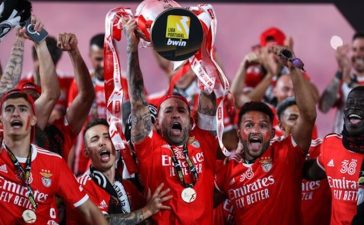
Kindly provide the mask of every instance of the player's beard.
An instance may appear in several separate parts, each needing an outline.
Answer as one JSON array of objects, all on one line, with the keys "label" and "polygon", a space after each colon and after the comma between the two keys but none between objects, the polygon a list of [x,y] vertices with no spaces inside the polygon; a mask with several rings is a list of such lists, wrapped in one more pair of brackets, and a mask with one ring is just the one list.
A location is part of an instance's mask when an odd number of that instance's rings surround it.
[{"label": "player's beard", "polygon": [[178,146],[179,145],[183,145],[187,142],[189,135],[189,129],[185,128],[182,128],[182,133],[181,135],[177,137],[172,135],[171,129],[164,129],[161,131],[162,135],[166,140],[169,144]]}]

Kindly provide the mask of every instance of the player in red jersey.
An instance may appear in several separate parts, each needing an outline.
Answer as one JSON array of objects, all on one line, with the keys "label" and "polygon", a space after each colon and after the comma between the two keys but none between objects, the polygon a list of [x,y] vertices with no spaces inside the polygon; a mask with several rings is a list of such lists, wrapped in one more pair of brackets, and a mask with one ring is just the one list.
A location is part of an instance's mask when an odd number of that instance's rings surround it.
[{"label": "player in red jersey", "polygon": [[215,97],[201,92],[199,102],[198,125],[194,127],[187,100],[180,95],[172,95],[165,97],[159,107],[154,129],[144,93],[143,77],[139,66],[138,51],[139,38],[136,34],[137,29],[135,20],[131,19],[124,25],[124,30],[127,40],[128,68],[127,72],[129,96],[131,105],[132,125],[131,138],[139,163],[139,171],[145,188],[155,191],[160,183],[164,183],[166,187],[170,188],[173,198],[165,203],[172,209],[160,211],[151,218],[157,224],[164,225],[168,224],[175,225],[189,224],[212,225],[213,191],[214,170],[218,145],[216,138],[210,131],[216,131],[215,115],[216,111]]},{"label": "player in red jersey", "polygon": [[364,86],[358,86],[351,90],[345,103],[343,120],[344,124],[342,135],[333,133],[326,136],[323,140],[321,148],[321,152],[317,160],[307,162],[305,166],[305,177],[309,179],[321,179],[327,177],[331,189],[332,197],[332,202],[331,225],[338,225],[351,224],[353,218],[356,213],[356,208],[358,185],[358,180],[361,164],[364,158]]},{"label": "player in red jersey", "polygon": [[[127,180],[122,180],[122,175],[115,170],[116,157],[116,153],[111,141],[108,130],[109,126],[105,119],[95,119],[86,126],[84,135],[86,148],[86,155],[91,159],[92,165],[88,171],[78,178],[79,183],[83,186],[90,198],[109,219],[111,224],[119,223],[136,224],[141,222],[157,212],[161,209],[167,209],[170,207],[163,206],[163,202],[168,200],[173,196],[166,196],[169,190],[161,191],[163,184],[159,186],[149,202],[144,208],[140,209],[145,200],[141,196],[133,183]],[[79,218],[72,216],[76,211],[73,209],[71,216],[67,216],[68,221],[67,224],[77,224],[76,221],[80,222]],[[136,211],[133,210],[141,209]]]},{"label": "player in red jersey", "polygon": [[306,81],[301,71],[288,62],[288,65],[294,86],[294,90],[297,101],[297,105],[300,111],[300,116],[290,136],[276,140],[272,140],[274,136],[273,121],[273,113],[269,106],[261,102],[253,102],[247,103],[242,107],[239,115],[238,130],[238,135],[243,148],[241,156],[242,160],[230,160],[225,167],[216,174],[216,186],[231,202],[234,206],[235,210],[235,220],[236,224],[255,224],[259,225],[278,224],[283,225],[298,224],[302,224],[301,215],[301,190],[302,168],[305,156],[309,148],[311,140],[311,135],[316,116],[315,103],[309,87],[310,84]]},{"label": "player in red jersey", "polygon": [[[304,225],[330,225],[331,207],[331,194],[327,179],[314,181],[302,179],[302,199],[301,205]],[[284,137],[290,135],[293,128],[295,126],[300,115],[299,109],[295,100],[296,99],[291,97],[284,100],[277,106],[277,113],[279,120],[279,125],[284,133]],[[316,159],[320,152],[320,148],[322,140],[317,138],[317,139],[314,138],[315,134],[312,134],[312,139],[310,148],[306,157],[306,159]]]},{"label": "player in red jersey", "polygon": [[[93,87],[88,70],[78,48],[78,41],[76,35],[72,33],[60,33],[57,38],[57,44],[61,51],[67,51],[74,68],[76,82],[80,90],[74,100],[69,106],[63,118],[57,120],[50,124],[47,122],[55,103],[55,100],[51,106],[44,107],[44,96],[48,92],[43,92],[39,93],[39,87],[31,82],[22,83],[18,87],[32,96],[38,104],[34,107],[43,113],[38,116],[46,117],[45,124],[40,124],[37,121],[37,127],[35,138],[36,144],[42,147],[51,149],[52,151],[62,155],[65,159],[67,161],[69,154],[71,148],[86,119],[95,95],[93,91]],[[42,83],[41,89],[50,89],[49,83]],[[52,81],[57,83],[57,79]],[[42,64],[42,61],[38,61]]]},{"label": "player in red jersey", "polygon": [[14,89],[5,94],[1,100],[0,106],[1,110],[0,118],[4,128],[4,134],[3,143],[0,152],[0,209],[2,213],[0,220],[0,224],[24,224],[28,223],[41,224],[56,223],[59,221],[54,221],[57,217],[55,208],[52,208],[56,194],[61,196],[65,201],[70,203],[77,207],[80,213],[84,217],[88,224],[107,224],[99,210],[89,199],[79,186],[72,173],[68,168],[62,157],[31,144],[31,141],[37,119],[34,112],[34,103],[32,98],[23,91]]}]

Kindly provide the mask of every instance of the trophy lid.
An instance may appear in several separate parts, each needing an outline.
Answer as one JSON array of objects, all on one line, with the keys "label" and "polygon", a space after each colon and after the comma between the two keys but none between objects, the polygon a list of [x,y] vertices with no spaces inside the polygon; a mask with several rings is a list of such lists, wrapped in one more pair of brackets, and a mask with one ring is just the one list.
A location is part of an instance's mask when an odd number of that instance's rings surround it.
[{"label": "trophy lid", "polygon": [[153,47],[158,54],[170,61],[179,61],[187,59],[194,55],[200,48],[203,38],[203,33],[202,26],[197,16],[187,9],[179,8],[170,8],[160,14],[153,23],[151,35],[151,40]]}]

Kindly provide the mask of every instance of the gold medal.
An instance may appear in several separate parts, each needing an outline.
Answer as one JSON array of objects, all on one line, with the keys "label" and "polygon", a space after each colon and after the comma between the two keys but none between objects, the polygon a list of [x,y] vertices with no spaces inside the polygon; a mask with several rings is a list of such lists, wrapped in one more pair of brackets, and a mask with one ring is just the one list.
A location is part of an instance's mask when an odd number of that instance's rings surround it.
[{"label": "gold medal", "polygon": [[22,217],[25,222],[25,223],[29,223],[30,224],[35,223],[36,219],[36,215],[34,211],[32,210],[27,209],[27,210],[24,211],[22,215]]},{"label": "gold medal", "polygon": [[187,203],[192,203],[197,197],[196,191],[193,188],[189,187],[184,189],[183,190],[181,194],[182,200]]}]

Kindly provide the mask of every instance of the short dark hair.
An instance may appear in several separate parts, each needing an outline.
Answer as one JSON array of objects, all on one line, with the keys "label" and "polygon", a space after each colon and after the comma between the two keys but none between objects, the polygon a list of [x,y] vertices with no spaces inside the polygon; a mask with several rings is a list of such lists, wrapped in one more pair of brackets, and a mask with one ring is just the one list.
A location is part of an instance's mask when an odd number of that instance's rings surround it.
[{"label": "short dark hair", "polygon": [[109,127],[109,125],[106,119],[100,118],[96,118],[92,120],[86,125],[86,126],[84,130],[83,137],[85,137],[86,132],[91,128],[98,125],[103,125],[107,127]]},{"label": "short dark hair", "polygon": [[34,101],[31,96],[26,93],[25,91],[18,89],[12,89],[2,95],[0,101],[0,114],[2,113],[2,109],[4,102],[8,100],[9,99],[13,99],[22,98],[28,102],[31,106],[32,111],[35,115],[34,102]]},{"label": "short dark hair", "polygon": [[[47,47],[51,56],[53,62],[56,66],[59,61],[62,55],[63,51],[59,48],[58,48],[57,44],[57,40],[56,38],[52,36],[48,36],[46,39],[46,41]],[[38,60],[38,58],[35,47],[33,45],[32,50],[32,54],[33,60]]]},{"label": "short dark hair", "polygon": [[261,112],[267,115],[272,123],[273,123],[274,116],[273,112],[270,107],[266,104],[262,102],[256,102],[254,101],[246,103],[241,107],[238,120],[238,125],[239,127],[242,121],[242,116],[248,112],[255,111]]},{"label": "short dark hair", "polygon": [[90,46],[95,45],[102,49],[103,47],[104,49],[104,39],[105,35],[104,33],[100,33],[95,35],[90,39],[90,43],[89,46],[92,47]]},{"label": "short dark hair", "polygon": [[277,114],[280,121],[281,119],[281,117],[285,110],[289,107],[293,105],[297,105],[297,103],[294,97],[288,97],[277,105]]},{"label": "short dark hair", "polygon": [[363,39],[364,39],[364,33],[360,32],[357,32],[353,35],[352,40],[353,41],[360,38]]}]

